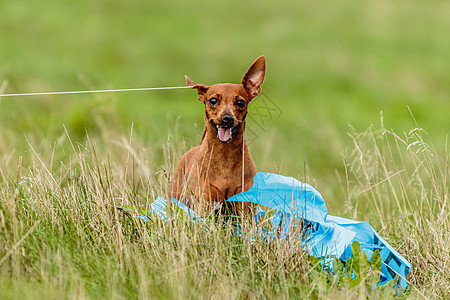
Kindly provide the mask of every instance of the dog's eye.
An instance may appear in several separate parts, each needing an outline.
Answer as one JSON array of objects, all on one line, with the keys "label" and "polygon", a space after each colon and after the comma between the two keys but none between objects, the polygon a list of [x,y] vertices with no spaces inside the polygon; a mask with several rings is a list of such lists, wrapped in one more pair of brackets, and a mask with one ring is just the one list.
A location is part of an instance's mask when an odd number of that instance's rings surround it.
[{"label": "dog's eye", "polygon": [[244,108],[246,104],[244,100],[240,99],[236,102],[236,105],[240,107],[240,108]]},{"label": "dog's eye", "polygon": [[217,104],[218,101],[216,97],[215,99],[214,97],[210,99],[209,100],[209,104],[213,106]]}]

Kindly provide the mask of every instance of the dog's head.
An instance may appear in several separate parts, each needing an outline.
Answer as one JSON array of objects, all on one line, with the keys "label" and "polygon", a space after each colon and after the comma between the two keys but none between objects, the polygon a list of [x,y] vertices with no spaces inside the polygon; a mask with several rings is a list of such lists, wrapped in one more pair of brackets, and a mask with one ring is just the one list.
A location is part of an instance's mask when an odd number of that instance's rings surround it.
[{"label": "dog's head", "polygon": [[260,93],[261,89],[260,87],[264,80],[265,74],[265,56],[260,56],[254,62],[243,77],[241,84],[216,84],[209,86],[194,83],[188,76],[185,76],[188,85],[193,88],[197,89],[198,99],[205,104],[205,119],[207,123],[205,126],[211,126],[220,142],[225,143],[230,142],[239,130],[243,130],[249,102]]}]

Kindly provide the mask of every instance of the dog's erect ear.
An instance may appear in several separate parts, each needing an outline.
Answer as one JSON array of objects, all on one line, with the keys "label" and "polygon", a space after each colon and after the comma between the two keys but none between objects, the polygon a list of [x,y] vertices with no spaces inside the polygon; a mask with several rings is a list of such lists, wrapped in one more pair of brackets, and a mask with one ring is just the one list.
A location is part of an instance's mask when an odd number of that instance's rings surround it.
[{"label": "dog's erect ear", "polygon": [[265,67],[266,65],[264,56],[259,56],[254,62],[242,79],[242,83],[245,89],[250,97],[250,100],[257,96],[260,93],[261,89],[260,87],[264,80],[265,74]]},{"label": "dog's erect ear", "polygon": [[186,74],[185,77],[187,83],[189,87],[197,89],[198,99],[203,102],[204,102],[204,96],[209,88],[209,87],[202,84],[197,84],[190,79]]}]

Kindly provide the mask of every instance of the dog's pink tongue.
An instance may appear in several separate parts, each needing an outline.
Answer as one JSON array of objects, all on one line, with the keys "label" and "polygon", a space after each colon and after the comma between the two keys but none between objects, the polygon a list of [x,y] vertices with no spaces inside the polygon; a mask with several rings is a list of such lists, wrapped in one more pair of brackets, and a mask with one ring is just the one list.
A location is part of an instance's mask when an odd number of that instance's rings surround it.
[{"label": "dog's pink tongue", "polygon": [[223,142],[227,142],[231,137],[231,128],[218,127],[218,135],[219,139]]}]

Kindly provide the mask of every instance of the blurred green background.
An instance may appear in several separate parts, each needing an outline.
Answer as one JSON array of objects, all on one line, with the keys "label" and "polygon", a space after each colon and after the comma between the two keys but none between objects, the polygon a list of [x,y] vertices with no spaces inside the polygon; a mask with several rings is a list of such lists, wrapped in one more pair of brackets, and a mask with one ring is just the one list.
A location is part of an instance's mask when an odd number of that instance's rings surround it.
[{"label": "blurred green background", "polygon": [[[250,147],[258,169],[297,177],[315,185],[328,200],[331,212],[339,208],[344,196],[334,174],[345,172],[342,155],[354,146],[347,134],[351,130],[361,131],[373,125],[379,129],[382,115],[385,127],[407,132],[417,126],[425,129],[438,149],[445,146],[450,123],[450,6],[447,1],[387,1],[383,0],[305,1],[120,1],[116,0],[36,1],[15,0],[0,2],[0,82],[3,93],[170,86],[185,86],[184,73],[197,82],[207,84],[222,82],[237,83],[256,57],[266,55],[267,72],[262,95],[251,104],[247,135],[252,141]],[[192,90],[167,91],[55,96],[0,98],[0,136],[4,143],[0,147],[0,154],[14,162],[29,149],[25,136],[32,142],[53,145],[64,133],[63,124],[75,141],[83,142],[86,132],[92,137],[102,134],[102,124],[120,136],[128,136],[133,123],[133,136],[145,142],[154,153],[149,163],[156,174],[163,161],[163,148],[170,136],[177,141],[187,141],[180,153],[199,142],[203,125],[203,107]]]}]

